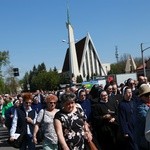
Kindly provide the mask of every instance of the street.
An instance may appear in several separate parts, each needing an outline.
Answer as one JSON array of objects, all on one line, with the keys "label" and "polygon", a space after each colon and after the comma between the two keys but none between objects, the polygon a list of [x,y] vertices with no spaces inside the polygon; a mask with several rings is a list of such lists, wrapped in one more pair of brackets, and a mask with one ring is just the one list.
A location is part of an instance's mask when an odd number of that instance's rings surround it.
[{"label": "street", "polygon": [[[17,149],[10,146],[7,142],[8,137],[8,133],[7,129],[4,128],[0,126],[0,150],[17,150]],[[36,150],[41,150],[41,148],[42,150],[41,145],[36,145]]]},{"label": "street", "polygon": [[14,148],[9,146],[7,142],[8,137],[8,133],[7,129],[6,129],[2,127],[0,127],[0,150],[17,150]]}]

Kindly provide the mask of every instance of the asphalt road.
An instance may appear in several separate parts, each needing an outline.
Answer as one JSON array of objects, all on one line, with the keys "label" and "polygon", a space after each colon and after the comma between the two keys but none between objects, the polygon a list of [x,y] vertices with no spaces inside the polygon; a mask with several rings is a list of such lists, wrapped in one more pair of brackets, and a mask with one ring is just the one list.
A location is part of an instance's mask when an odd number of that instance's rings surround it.
[{"label": "asphalt road", "polygon": [[6,129],[2,127],[0,127],[0,150],[17,150],[14,148],[9,146],[9,144],[7,142],[8,137],[8,133],[7,129]]},{"label": "asphalt road", "polygon": [[[17,150],[17,149],[10,146],[7,142],[8,137],[8,133],[7,129],[6,129],[2,127],[0,127],[0,150]],[[42,150],[41,145],[36,145],[36,150]]]}]

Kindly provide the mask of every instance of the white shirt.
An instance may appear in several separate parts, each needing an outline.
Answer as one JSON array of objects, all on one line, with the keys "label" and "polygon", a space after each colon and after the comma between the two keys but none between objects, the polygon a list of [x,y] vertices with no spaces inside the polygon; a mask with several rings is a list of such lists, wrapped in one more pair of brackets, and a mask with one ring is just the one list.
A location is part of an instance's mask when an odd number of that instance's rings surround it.
[{"label": "white shirt", "polygon": [[[13,122],[12,120],[12,126],[10,130],[10,136],[14,136],[16,132],[17,127],[18,115],[16,109],[14,112]],[[31,134],[31,132],[28,124],[27,126],[27,134]],[[29,113],[32,109],[30,106],[29,110],[26,110],[26,117],[28,117],[28,111]],[[36,122],[37,114],[35,111],[35,118],[33,120],[34,125]]]}]

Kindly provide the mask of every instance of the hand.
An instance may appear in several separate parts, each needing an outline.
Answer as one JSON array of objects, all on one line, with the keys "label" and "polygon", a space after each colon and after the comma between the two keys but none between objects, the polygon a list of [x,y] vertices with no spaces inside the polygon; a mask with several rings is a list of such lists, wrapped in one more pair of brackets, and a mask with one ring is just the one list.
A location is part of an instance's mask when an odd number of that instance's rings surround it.
[{"label": "hand", "polygon": [[10,118],[13,118],[14,115],[10,115]]},{"label": "hand", "polygon": [[29,123],[33,123],[33,121],[30,117],[26,117],[26,121]]},{"label": "hand", "polygon": [[10,141],[14,141],[14,137],[11,136],[9,139]]},{"label": "hand", "polygon": [[110,122],[114,122],[115,120],[115,118],[112,118],[108,121]]},{"label": "hand", "polygon": [[93,137],[92,138],[92,133],[89,131],[86,131],[84,134],[86,140],[87,138],[87,141],[91,141]]},{"label": "hand", "polygon": [[130,136],[128,134],[124,134],[124,137],[127,138]]},{"label": "hand", "polygon": [[5,117],[2,116],[1,119],[4,123],[5,120]]},{"label": "hand", "polygon": [[33,136],[33,142],[36,144],[38,144],[36,136]]},{"label": "hand", "polygon": [[110,119],[111,117],[111,115],[110,114],[107,114],[103,115],[103,118],[106,119]]}]

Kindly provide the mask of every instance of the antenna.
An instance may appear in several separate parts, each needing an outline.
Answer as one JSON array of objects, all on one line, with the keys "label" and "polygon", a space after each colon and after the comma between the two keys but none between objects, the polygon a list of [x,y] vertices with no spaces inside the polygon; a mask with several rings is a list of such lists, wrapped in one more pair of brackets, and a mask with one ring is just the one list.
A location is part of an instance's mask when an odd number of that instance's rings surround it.
[{"label": "antenna", "polygon": [[119,47],[115,46],[115,54],[117,62],[118,63],[119,54],[118,53],[118,48]]}]

